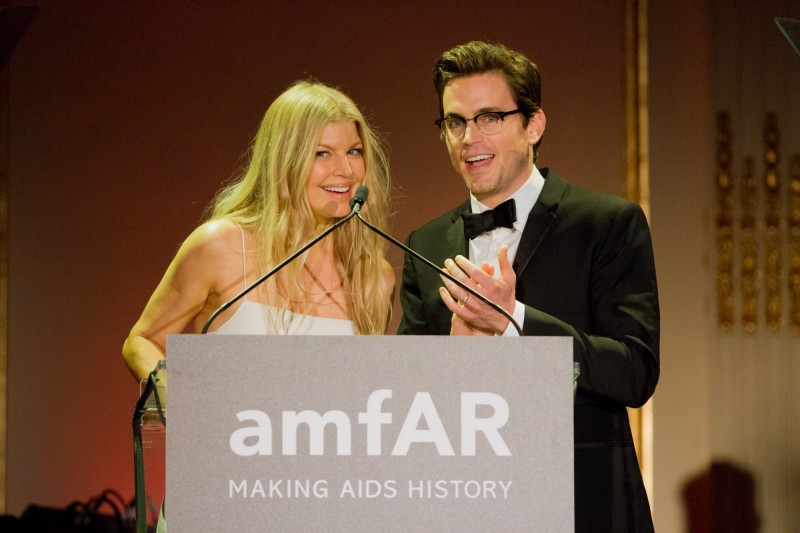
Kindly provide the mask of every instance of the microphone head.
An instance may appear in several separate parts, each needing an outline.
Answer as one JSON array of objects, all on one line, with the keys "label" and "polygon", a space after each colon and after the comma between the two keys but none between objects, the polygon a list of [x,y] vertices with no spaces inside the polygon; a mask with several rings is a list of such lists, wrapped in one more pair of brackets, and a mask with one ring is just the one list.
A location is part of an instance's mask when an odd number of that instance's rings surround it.
[{"label": "microphone head", "polygon": [[361,206],[365,203],[369,193],[368,187],[364,185],[358,186],[358,188],[354,196],[349,200],[349,205],[352,210],[356,204]]}]

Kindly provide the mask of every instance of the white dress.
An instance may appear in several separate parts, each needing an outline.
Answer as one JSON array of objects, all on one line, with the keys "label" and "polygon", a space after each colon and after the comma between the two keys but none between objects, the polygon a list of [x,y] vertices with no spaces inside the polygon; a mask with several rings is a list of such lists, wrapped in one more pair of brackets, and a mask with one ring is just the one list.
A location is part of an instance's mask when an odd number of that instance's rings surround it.
[{"label": "white dress", "polygon": [[[353,324],[351,320],[328,318],[301,314],[268,306],[249,300],[246,296],[232,316],[212,333],[220,334],[291,335],[354,335]],[[247,288],[247,275],[245,234],[240,225],[242,245],[243,287]]]},{"label": "white dress", "polygon": [[301,314],[290,311],[284,311],[249,300],[245,298],[232,316],[212,333],[219,334],[243,334],[266,335],[274,334],[285,335],[354,335],[353,324],[350,320],[321,317]]}]

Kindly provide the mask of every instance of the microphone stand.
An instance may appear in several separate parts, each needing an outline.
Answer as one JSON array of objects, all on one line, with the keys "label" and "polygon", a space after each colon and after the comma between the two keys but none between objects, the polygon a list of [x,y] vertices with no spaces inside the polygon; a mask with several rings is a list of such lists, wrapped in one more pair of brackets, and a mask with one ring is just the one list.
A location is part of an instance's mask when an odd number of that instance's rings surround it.
[{"label": "microphone stand", "polygon": [[145,476],[142,427],[144,415],[151,397],[154,399],[158,416],[165,429],[166,427],[165,415],[157,387],[157,373],[161,370],[166,368],[166,362],[162,359],[149,375],[145,388],[136,404],[132,421],[134,444],[134,467],[135,489],[135,513],[136,533],[147,533],[148,529],[147,522],[147,500],[145,486]]},{"label": "microphone stand", "polygon": [[483,302],[490,306],[494,310],[506,317],[514,327],[520,336],[525,336],[519,325],[509,313],[497,304],[453,276],[452,275],[412,249],[376,227],[363,218],[360,213],[354,211],[356,218],[366,225],[370,229],[374,232],[380,235],[401,249],[435,270],[440,274]]},{"label": "microphone stand", "polygon": [[328,228],[288,257],[249,286],[214,311],[201,330],[201,334],[206,334],[211,324],[220,314],[226,310],[252,290],[258,286],[280,270],[326,236],[358,214],[360,210],[362,202],[355,201],[353,205],[351,212]]}]

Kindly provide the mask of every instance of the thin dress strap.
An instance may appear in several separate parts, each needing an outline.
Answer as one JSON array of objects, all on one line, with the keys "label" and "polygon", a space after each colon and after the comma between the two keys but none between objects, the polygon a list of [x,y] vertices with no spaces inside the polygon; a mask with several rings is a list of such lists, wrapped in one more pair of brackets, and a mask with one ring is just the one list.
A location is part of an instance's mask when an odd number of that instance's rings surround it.
[{"label": "thin dress strap", "polygon": [[237,224],[240,230],[242,239],[242,256],[243,278],[243,288],[247,290],[246,273],[246,252],[245,235],[242,226]]}]

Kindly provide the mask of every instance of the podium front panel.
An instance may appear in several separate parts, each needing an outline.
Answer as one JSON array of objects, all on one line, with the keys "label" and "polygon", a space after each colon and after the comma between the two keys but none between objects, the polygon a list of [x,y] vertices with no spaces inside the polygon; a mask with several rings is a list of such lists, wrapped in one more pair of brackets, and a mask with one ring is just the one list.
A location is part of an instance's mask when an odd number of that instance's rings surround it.
[{"label": "podium front panel", "polygon": [[388,336],[356,337],[175,335],[168,337],[167,522],[172,531],[574,531],[572,342],[570,338],[508,338]]}]

